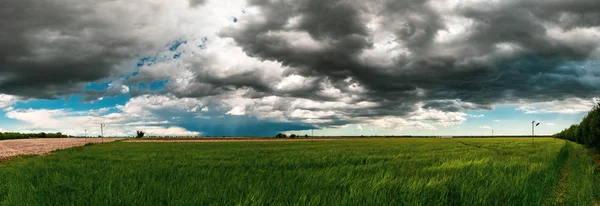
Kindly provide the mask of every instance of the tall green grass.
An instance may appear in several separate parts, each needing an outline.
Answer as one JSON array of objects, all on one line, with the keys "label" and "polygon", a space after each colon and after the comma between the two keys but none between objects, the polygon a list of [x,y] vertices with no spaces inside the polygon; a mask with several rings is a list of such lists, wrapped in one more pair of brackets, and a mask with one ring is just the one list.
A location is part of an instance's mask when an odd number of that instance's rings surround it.
[{"label": "tall green grass", "polygon": [[[0,203],[6,205],[262,205],[536,205],[566,203],[573,205],[590,205],[594,202],[596,176],[593,163],[582,147],[560,140],[540,139],[532,146],[529,139],[384,139],[290,142],[160,143],[134,143],[120,142],[69,149],[47,156],[19,158],[7,163],[0,163]],[[586,175],[569,175],[563,178],[565,169]]]}]

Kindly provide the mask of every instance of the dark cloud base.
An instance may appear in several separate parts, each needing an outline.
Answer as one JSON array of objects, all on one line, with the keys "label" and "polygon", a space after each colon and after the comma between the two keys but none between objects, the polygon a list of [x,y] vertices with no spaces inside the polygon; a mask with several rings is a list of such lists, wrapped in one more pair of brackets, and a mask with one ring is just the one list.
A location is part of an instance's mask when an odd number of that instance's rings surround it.
[{"label": "dark cloud base", "polygon": [[266,136],[268,137],[273,136],[280,132],[286,131],[305,130],[316,129],[315,127],[304,123],[284,122],[277,122],[266,120],[260,120],[254,117],[244,116],[225,116],[209,119],[197,119],[194,121],[182,121],[176,125],[191,131],[201,131],[203,136]]}]

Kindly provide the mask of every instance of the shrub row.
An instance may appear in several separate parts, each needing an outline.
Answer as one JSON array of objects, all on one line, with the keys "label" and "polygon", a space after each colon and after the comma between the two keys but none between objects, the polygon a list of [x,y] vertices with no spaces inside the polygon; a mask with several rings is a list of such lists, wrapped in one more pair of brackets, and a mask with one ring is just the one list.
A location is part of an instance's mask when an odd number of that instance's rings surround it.
[{"label": "shrub row", "polygon": [[579,124],[575,124],[564,130],[554,135],[557,138],[569,140],[583,144],[590,147],[600,147],[600,100],[597,105],[593,107],[591,111],[590,110]]},{"label": "shrub row", "polygon": [[[280,133],[278,134],[274,137],[279,138],[298,138],[302,137],[302,136],[294,134],[292,134],[289,136],[285,135],[287,134]],[[305,135],[304,138],[308,138],[308,135]]]},{"label": "shrub row", "polygon": [[70,136],[66,135],[65,135],[59,132],[60,133],[43,133],[45,132],[39,133],[24,133],[10,132],[6,132],[4,133],[0,132],[0,140],[14,139],[18,139],[37,138],[65,138]]}]

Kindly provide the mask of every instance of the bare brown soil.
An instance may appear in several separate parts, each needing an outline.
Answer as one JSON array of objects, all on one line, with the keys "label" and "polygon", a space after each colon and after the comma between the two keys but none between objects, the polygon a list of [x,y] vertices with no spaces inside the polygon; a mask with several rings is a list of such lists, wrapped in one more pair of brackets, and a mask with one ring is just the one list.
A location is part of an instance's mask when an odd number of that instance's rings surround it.
[{"label": "bare brown soil", "polygon": [[0,141],[0,160],[7,160],[12,157],[24,155],[36,155],[47,154],[55,150],[68,148],[73,147],[83,146],[89,143],[93,143],[110,142],[122,139],[120,138],[104,138],[104,141],[100,138],[41,138],[39,139],[26,139],[8,140],[4,140]]}]

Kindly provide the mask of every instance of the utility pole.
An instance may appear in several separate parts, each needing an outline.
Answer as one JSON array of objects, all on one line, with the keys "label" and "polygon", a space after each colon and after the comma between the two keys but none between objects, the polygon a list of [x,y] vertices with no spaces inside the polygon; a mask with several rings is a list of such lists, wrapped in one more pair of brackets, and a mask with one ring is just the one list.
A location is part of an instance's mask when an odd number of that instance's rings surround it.
[{"label": "utility pole", "polygon": [[84,137],[87,141],[87,130],[83,130],[85,131],[85,135]]},{"label": "utility pole", "polygon": [[103,142],[103,136],[104,138],[103,132],[103,128],[107,125],[104,124],[100,124],[101,128],[101,132],[102,144]]},{"label": "utility pole", "polygon": [[492,130],[492,137],[494,137],[494,130]]}]

